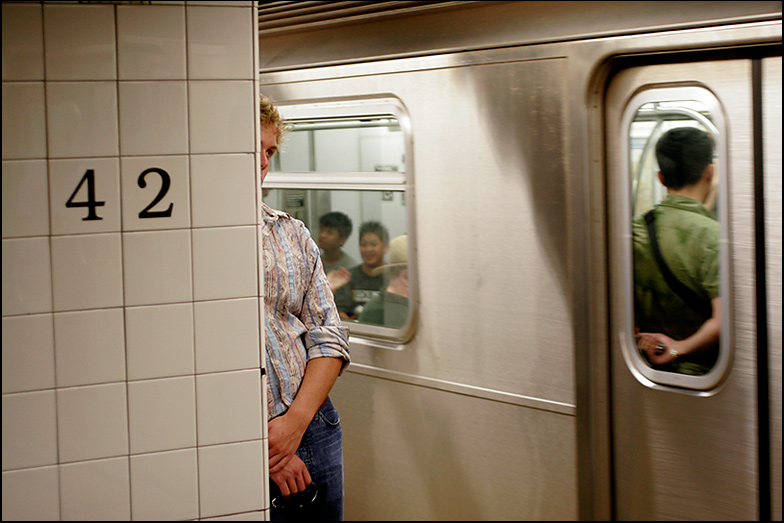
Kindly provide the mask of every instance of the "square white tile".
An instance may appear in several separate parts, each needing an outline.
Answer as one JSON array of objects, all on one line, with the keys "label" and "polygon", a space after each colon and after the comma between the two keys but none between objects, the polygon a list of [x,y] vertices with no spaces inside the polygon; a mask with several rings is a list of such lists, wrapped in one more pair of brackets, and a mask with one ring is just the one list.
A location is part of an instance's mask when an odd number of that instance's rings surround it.
[{"label": "square white tile", "polygon": [[47,165],[45,160],[29,160],[27,161],[3,161],[2,166],[2,238],[49,235],[49,214]]},{"label": "square white tile", "polygon": [[197,454],[196,448],[176,451],[134,456],[130,457],[131,467],[132,511],[134,520],[172,521],[177,520],[194,520],[199,518]]},{"label": "square white tile", "polygon": [[125,381],[126,377],[125,366],[124,317],[122,308],[63,313],[54,314],[55,350],[57,366],[56,375],[58,387],[66,387]]},{"label": "square white tile", "polygon": [[114,19],[114,8],[110,5],[101,6],[95,5],[53,5],[44,3],[44,26],[46,75],[48,80],[116,80],[115,24]]},{"label": "square white tile", "polygon": [[53,521],[60,520],[59,493],[59,474],[57,466],[22,470],[2,473],[2,521],[19,521],[23,520],[36,521]]},{"label": "square white tile", "polygon": [[159,157],[137,157],[121,159],[123,206],[123,229],[126,231],[186,228],[190,226],[190,186],[188,162],[188,156],[161,156]]},{"label": "square white tile", "polygon": [[77,310],[123,306],[121,237],[120,233],[114,234],[95,234],[72,236],[53,237],[51,241],[52,245],[52,265],[54,306],[56,311]]},{"label": "square white tile", "polygon": [[3,82],[2,89],[2,159],[41,159],[47,157],[47,134],[45,104],[45,90],[43,82],[31,82],[21,83]]},{"label": "square white tile", "polygon": [[261,440],[248,442],[199,448],[199,465],[201,518],[264,509],[262,446]]},{"label": "square white tile", "polygon": [[259,367],[260,343],[260,333],[258,302],[256,298],[199,302],[194,304],[195,324],[196,372],[203,373],[245,369]]},{"label": "square white tile", "polygon": [[197,412],[198,445],[208,445],[248,440],[261,438],[261,378],[259,369],[233,372],[202,375],[196,376]]},{"label": "square white tile", "polygon": [[28,315],[2,318],[2,394],[8,393],[55,388],[53,318],[51,314],[41,315]]},{"label": "square white tile", "polygon": [[189,125],[191,153],[255,153],[255,139],[254,106],[257,102],[254,97],[253,81],[191,81],[189,95]]},{"label": "square white tile", "polygon": [[251,227],[241,227],[198,229],[193,230],[194,299],[205,300],[240,297],[258,296],[258,275],[256,237],[256,226]]},{"label": "square white tile", "polygon": [[235,225],[254,225],[257,221],[256,186],[255,155],[250,154],[238,154],[234,155],[195,155],[191,157],[192,209],[194,227],[226,226]]},{"label": "square white tile", "polygon": [[251,9],[239,9],[231,7],[195,7],[187,6],[188,30],[188,71],[190,79],[254,79],[253,40],[256,36],[256,30],[253,26],[253,18]]},{"label": "square white tile", "polygon": [[188,153],[187,114],[187,83],[183,81],[164,81],[138,82],[120,81],[119,85],[120,107],[120,142],[121,154],[125,156],[134,155],[182,154]]},{"label": "square white tile", "polygon": [[49,238],[2,239],[2,316],[22,314],[48,312],[52,312],[52,286]]},{"label": "square white tile", "polygon": [[117,458],[64,465],[60,466],[60,477],[62,516],[63,520],[85,521],[90,520],[100,521],[123,520],[131,520],[130,498],[129,461],[128,457]]},{"label": "square white tile", "polygon": [[50,204],[53,235],[90,233],[99,232],[119,232],[121,228],[120,217],[120,173],[118,158],[82,158],[70,160],[53,160],[49,162],[50,196]]},{"label": "square white tile", "polygon": [[196,413],[194,377],[184,377],[128,382],[129,404],[130,448],[132,454],[178,449],[196,446]]},{"label": "square white tile", "polygon": [[51,391],[29,392],[17,394],[2,394],[2,471],[57,464],[57,431],[55,393]]},{"label": "square white tile", "polygon": [[126,342],[128,379],[133,380],[186,375],[194,373],[194,334],[193,305],[189,303],[181,304],[141,307],[126,307]]},{"label": "square white tile", "polygon": [[111,384],[61,389],[57,389],[58,439],[60,463],[64,463],[125,455],[129,454],[126,390],[126,383]]},{"label": "square white tile", "polygon": [[185,6],[163,6],[119,5],[117,11],[118,67],[120,80],[137,80],[186,79],[185,18]]},{"label": "square white tile", "polygon": [[190,301],[192,297],[191,266],[191,239],[189,230],[124,233],[123,238],[125,299],[126,305],[149,305]]},{"label": "square white tile", "polygon": [[117,89],[115,82],[47,82],[47,134],[50,158],[69,158],[118,156],[118,126]]},{"label": "square white tile", "polygon": [[2,80],[44,80],[43,40],[42,5],[14,4],[9,2],[2,2]]}]

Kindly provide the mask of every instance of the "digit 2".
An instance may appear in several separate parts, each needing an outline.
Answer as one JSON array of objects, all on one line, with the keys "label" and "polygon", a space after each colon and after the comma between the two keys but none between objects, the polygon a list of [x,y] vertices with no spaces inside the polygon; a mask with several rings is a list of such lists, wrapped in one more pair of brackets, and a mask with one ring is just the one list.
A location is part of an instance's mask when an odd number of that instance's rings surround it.
[{"label": "digit 2", "polygon": [[140,175],[138,179],[138,184],[140,188],[146,188],[145,176],[149,173],[154,172],[161,176],[162,184],[161,189],[153,201],[144,209],[139,214],[139,218],[150,218],[171,217],[174,203],[170,203],[169,207],[165,210],[152,211],[151,209],[163,199],[170,187],[170,176],[165,170],[155,167],[144,170]]}]

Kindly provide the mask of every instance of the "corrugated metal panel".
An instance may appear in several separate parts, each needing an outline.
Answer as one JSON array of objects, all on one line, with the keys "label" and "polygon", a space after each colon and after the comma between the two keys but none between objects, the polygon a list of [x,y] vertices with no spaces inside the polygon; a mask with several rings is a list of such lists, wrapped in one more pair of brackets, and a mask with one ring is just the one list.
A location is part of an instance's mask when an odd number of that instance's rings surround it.
[{"label": "corrugated metal panel", "polygon": [[376,2],[362,1],[273,1],[259,3],[258,13],[259,25],[259,32],[264,33],[302,29],[308,27],[320,26],[337,22],[354,21],[366,18],[376,18],[386,16],[393,16],[409,12],[448,7],[466,4],[475,3],[470,1],[380,1]]}]

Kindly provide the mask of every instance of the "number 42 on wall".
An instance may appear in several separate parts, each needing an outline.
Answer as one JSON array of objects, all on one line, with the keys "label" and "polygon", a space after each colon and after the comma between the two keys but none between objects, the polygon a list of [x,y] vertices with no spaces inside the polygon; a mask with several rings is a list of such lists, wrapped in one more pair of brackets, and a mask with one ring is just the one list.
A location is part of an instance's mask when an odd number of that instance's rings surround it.
[{"label": "number 42 on wall", "polygon": [[[88,210],[87,216],[81,221],[103,220],[96,212],[97,207],[105,206],[105,201],[97,201],[95,194],[95,179],[94,169],[88,169],[64,206],[68,208],[77,208],[86,207]],[[137,183],[140,188],[145,188],[147,184],[145,180],[146,175],[150,173],[156,173],[161,177],[162,183],[161,187],[157,195],[148,206],[143,209],[139,214],[139,218],[167,218],[172,216],[173,206],[173,202],[164,210],[152,210],[165,196],[170,188],[171,180],[169,175],[164,169],[153,167],[145,170],[140,174]],[[86,191],[87,191],[86,200],[75,201],[75,199],[85,183],[87,184]]]}]

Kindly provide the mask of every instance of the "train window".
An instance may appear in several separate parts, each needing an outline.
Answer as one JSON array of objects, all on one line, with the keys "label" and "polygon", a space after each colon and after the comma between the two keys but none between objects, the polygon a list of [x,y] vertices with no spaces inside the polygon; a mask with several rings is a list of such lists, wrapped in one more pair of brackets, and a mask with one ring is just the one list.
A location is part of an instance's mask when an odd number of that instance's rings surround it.
[{"label": "train window", "polygon": [[713,388],[725,373],[729,359],[729,344],[722,325],[729,325],[721,305],[727,290],[727,268],[722,213],[726,207],[720,181],[726,180],[726,133],[718,100],[707,90],[695,87],[646,90],[635,96],[627,107],[622,128],[627,130],[626,147],[630,194],[630,277],[631,315],[627,360],[639,373],[655,383],[700,390]]},{"label": "train window", "polygon": [[393,348],[411,335],[416,290],[414,260],[408,260],[411,216],[410,171],[410,135],[406,114],[401,104],[392,98],[362,102],[327,102],[300,104],[280,104],[280,111],[291,128],[273,162],[263,188],[263,199],[270,207],[284,211],[305,223],[322,252],[322,259],[343,321],[351,330],[352,335],[365,336]]}]

